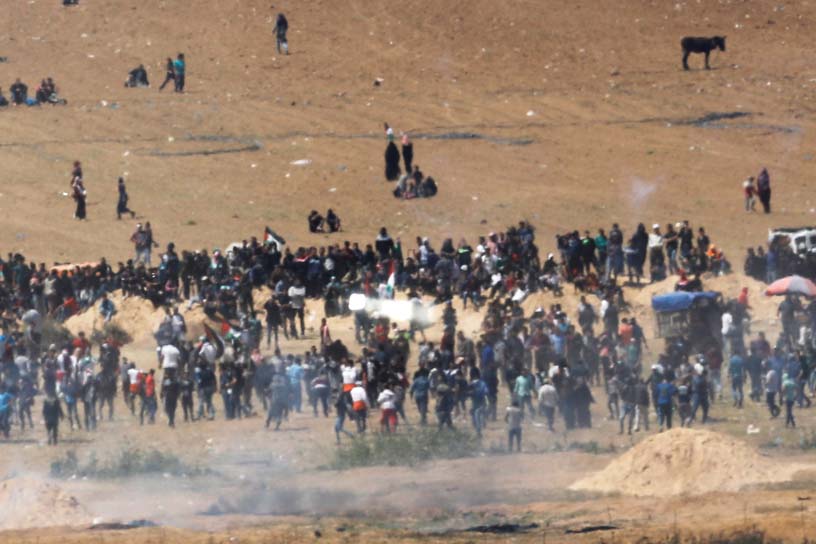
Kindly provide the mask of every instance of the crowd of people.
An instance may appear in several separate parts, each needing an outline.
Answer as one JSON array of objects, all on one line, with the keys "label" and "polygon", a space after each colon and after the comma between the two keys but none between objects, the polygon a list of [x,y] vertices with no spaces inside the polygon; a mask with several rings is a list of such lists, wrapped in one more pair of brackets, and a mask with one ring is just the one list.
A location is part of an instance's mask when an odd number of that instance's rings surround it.
[{"label": "crowd of people", "polygon": [[15,81],[9,88],[10,98],[5,97],[0,88],[0,107],[15,106],[36,106],[45,104],[60,105],[64,105],[68,102],[59,96],[56,85],[51,77],[41,79],[40,84],[36,89],[33,97],[29,95],[29,87],[18,78]]},{"label": "crowd of people", "polygon": [[[511,400],[504,413],[509,437],[520,448],[523,420],[544,417],[549,430],[592,427],[591,406],[603,387],[610,417],[619,421],[621,432],[649,428],[649,405],[657,413],[659,429],[671,427],[675,406],[682,424],[706,420],[711,401],[722,396],[722,369],[727,365],[737,403],[745,375],[752,379],[751,399],[758,400],[757,387],[769,393],[789,395],[785,380],[795,382],[797,398],[805,399],[810,379],[811,338],[789,324],[774,351],[755,341],[745,350],[747,295],[724,306],[721,341],[695,351],[685,339],[671,339],[648,373],[643,371],[646,338],[636,317],[623,317],[627,307],[620,284],[625,237],[618,225],[592,239],[572,234],[556,239],[561,259],[552,254],[540,260],[534,227],[523,220],[516,226],[480,237],[476,246],[447,239],[436,249],[428,238],[418,237],[411,251],[384,229],[364,248],[349,242],[318,248],[283,248],[251,238],[228,252],[180,251],[170,242],[154,268],[150,254],[157,245],[147,224],[138,228],[133,238],[137,257],[113,268],[103,259],[95,265],[58,272],[11,254],[3,264],[3,385],[0,407],[6,433],[12,420],[29,419],[26,408],[37,391],[45,392],[49,411],[64,405],[72,425],[93,429],[118,380],[126,405],[146,423],[154,423],[160,400],[169,424],[175,425],[176,406],[181,402],[186,420],[216,417],[214,395],[221,394],[223,414],[232,420],[265,411],[268,426],[279,428],[289,413],[302,410],[304,393],[314,412],[328,417],[333,405],[337,440],[348,433],[344,422],[352,419],[358,432],[365,432],[370,413],[379,409],[381,430],[392,433],[405,418],[405,401],[413,401],[424,425],[432,405],[438,427],[452,427],[457,418],[467,418],[477,434],[499,416],[500,387],[505,387]],[[43,321],[95,306],[108,321],[117,311],[107,294],[118,290],[168,308],[167,317],[157,334],[160,376],[120,357],[116,339],[103,338],[98,356],[92,356],[90,342],[82,336],[64,345],[39,346]],[[442,308],[442,336],[438,344],[425,339],[425,324],[412,321],[402,326],[359,310],[352,312],[360,355],[354,356],[345,345],[332,339],[328,321],[323,319],[315,346],[301,356],[279,352],[279,332],[288,338],[304,338],[306,299],[322,299],[326,317],[349,313],[349,297],[389,298],[400,292],[416,305],[425,297]],[[649,256],[665,251],[664,262],[679,276],[685,266],[696,275],[711,267],[709,239],[702,228],[695,240],[685,222],[659,246],[653,243]],[[539,289],[561,293],[560,282],[572,282],[582,297],[575,316],[568,316],[558,304],[526,314],[520,302]],[[206,314],[225,326],[192,340],[178,304],[202,305]],[[469,339],[459,328],[453,298],[484,312],[480,336]],[[261,311],[256,311],[255,290],[265,284],[272,290]],[[785,325],[797,314],[785,302],[780,310]],[[417,348],[418,369],[408,374],[409,355]],[[628,245],[638,247],[644,229],[639,224]]]}]

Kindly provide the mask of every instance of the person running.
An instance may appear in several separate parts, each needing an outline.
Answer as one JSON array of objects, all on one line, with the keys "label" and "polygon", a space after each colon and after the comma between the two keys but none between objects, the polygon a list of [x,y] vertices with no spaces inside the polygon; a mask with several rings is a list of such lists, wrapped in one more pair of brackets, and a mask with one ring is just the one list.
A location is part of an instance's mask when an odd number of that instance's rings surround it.
[{"label": "person running", "polygon": [[165,79],[159,88],[159,91],[162,91],[167,84],[172,81],[175,82],[176,77],[175,74],[174,63],[172,59],[168,57],[166,61],[166,75]]},{"label": "person running", "polygon": [[118,177],[118,191],[117,214],[117,219],[120,220],[123,213],[129,213],[132,219],[135,218],[135,212],[128,208],[128,204],[129,198],[123,177]]},{"label": "person running", "polygon": [[289,53],[287,36],[288,26],[288,22],[283,13],[279,13],[277,17],[276,23],[274,30],[276,37],[277,53],[281,54],[282,49],[287,56]]},{"label": "person running", "polygon": [[338,396],[335,406],[337,415],[336,418],[334,428],[337,444],[340,444],[340,433],[343,433],[349,437],[354,439],[354,435],[350,432],[344,429],[344,423],[347,417],[352,418],[353,416],[352,400],[349,392],[341,392]]}]

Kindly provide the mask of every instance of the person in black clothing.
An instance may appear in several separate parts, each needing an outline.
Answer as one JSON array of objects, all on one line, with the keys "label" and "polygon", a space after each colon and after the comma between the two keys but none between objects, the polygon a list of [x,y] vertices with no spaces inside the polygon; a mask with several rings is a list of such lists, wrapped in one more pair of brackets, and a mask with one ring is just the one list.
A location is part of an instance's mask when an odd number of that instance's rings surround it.
[{"label": "person in black clothing", "polygon": [[126,188],[124,180],[121,176],[118,179],[118,192],[117,215],[117,219],[121,219],[121,215],[124,213],[129,213],[131,216],[131,218],[135,218],[135,212],[129,209],[128,204],[129,197]]},{"label": "person in black clothing", "polygon": [[11,85],[10,90],[13,105],[17,105],[26,104],[27,100],[28,87],[17,78],[14,84]]},{"label": "person in black clothing", "polygon": [[194,382],[186,372],[182,377],[179,383],[180,388],[181,402],[185,422],[190,421],[195,421],[196,419],[194,409],[193,400]]},{"label": "person in black clothing", "polygon": [[275,347],[277,350],[278,346],[278,329],[282,323],[281,308],[273,295],[265,304],[264,309],[266,316],[267,342],[267,348],[271,347],[270,346],[272,334],[274,333]]},{"label": "person in black clothing", "polygon": [[175,378],[164,378],[161,394],[164,400],[164,404],[165,412],[168,418],[169,427],[174,428],[175,426],[175,414],[177,407],[178,400],[180,392],[180,384]]},{"label": "person in black clothing", "polygon": [[279,13],[277,17],[275,28],[277,51],[280,55],[282,48],[286,55],[289,55],[287,35],[288,28],[288,22],[283,13]]},{"label": "person in black clothing", "polygon": [[125,87],[135,88],[136,87],[149,87],[149,82],[147,72],[143,64],[140,64],[138,67],[130,71],[129,74],[128,79],[125,83]]},{"label": "person in black clothing", "polygon": [[376,249],[381,259],[389,258],[394,248],[394,244],[393,239],[389,236],[385,227],[382,227],[376,239],[375,244]]},{"label": "person in black clothing", "polygon": [[326,219],[326,223],[328,226],[330,232],[339,232],[341,224],[340,222],[340,218],[334,213],[332,209],[328,209]]},{"label": "person in black clothing", "polygon": [[64,414],[59,401],[56,396],[49,394],[43,402],[43,415],[48,437],[48,444],[56,446],[58,443],[58,433],[59,421],[64,419]]},{"label": "person in black clothing", "polygon": [[166,75],[165,79],[159,88],[159,91],[162,91],[168,83],[172,81],[175,82],[176,76],[172,58],[167,58],[166,65]]},{"label": "person in black clothing", "polygon": [[0,88],[0,107],[5,107],[9,106],[9,102],[7,98],[3,95],[2,90],[2,88]]},{"label": "person in black clothing", "polygon": [[313,233],[324,232],[323,223],[324,225],[324,219],[316,210],[312,210],[308,217],[309,231]]},{"label": "person in black clothing", "polygon": [[385,178],[389,181],[396,181],[400,176],[401,171],[400,168],[400,153],[394,142],[389,142],[385,152]]},{"label": "person in black clothing", "polygon": [[766,168],[763,168],[757,179],[757,191],[761,204],[762,204],[764,213],[769,214],[771,211],[771,189],[769,173]]},{"label": "person in black clothing", "polygon": [[413,147],[412,143],[409,139],[408,134],[402,136],[402,154],[405,166],[405,172],[410,175],[412,173]]}]

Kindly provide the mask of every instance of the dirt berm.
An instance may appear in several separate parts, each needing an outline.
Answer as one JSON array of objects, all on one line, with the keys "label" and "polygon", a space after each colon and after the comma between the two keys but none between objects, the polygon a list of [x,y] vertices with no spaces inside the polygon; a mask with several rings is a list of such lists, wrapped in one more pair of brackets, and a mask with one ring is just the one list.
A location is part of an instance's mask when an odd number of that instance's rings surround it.
[{"label": "dirt berm", "polygon": [[744,442],[723,434],[708,431],[679,428],[652,436],[644,440],[613,461],[604,469],[573,484],[570,489],[610,493],[617,492],[630,495],[649,496],[699,495],[712,492],[735,492],[747,486],[791,480],[795,473],[810,467],[761,456]]}]

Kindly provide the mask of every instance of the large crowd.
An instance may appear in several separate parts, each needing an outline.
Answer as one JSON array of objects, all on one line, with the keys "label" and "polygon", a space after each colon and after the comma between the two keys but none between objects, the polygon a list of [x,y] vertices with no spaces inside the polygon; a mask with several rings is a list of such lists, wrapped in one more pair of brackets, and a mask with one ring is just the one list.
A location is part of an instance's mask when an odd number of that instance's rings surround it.
[{"label": "large crowd", "polygon": [[[751,380],[750,398],[767,402],[773,416],[778,414],[777,398],[789,408],[789,424],[793,424],[790,399],[806,403],[812,355],[812,338],[793,324],[802,310],[789,298],[779,307],[785,330],[773,350],[762,336],[746,343],[749,308],[746,293],[724,306],[722,335],[701,347],[683,338],[668,339],[664,353],[644,366],[645,335],[636,318],[627,316],[622,283],[637,284],[645,277],[645,262],[654,281],[676,273],[678,290],[700,288],[703,272],[727,273],[726,260],[701,227],[694,237],[689,223],[669,224],[664,234],[656,224],[649,235],[640,224],[628,240],[618,225],[593,237],[575,232],[556,237],[557,252],[540,259],[535,228],[525,222],[478,238],[476,245],[446,239],[437,247],[427,238],[418,237],[412,250],[382,228],[372,243],[281,250],[273,240],[252,238],[225,250],[177,251],[170,242],[153,265],[151,252],[158,246],[147,224],[134,233],[135,258],[112,266],[102,259],[94,265],[46,268],[15,254],[2,261],[2,390],[0,394],[0,420],[7,437],[13,423],[32,426],[31,409],[35,395],[44,394],[43,415],[56,443],[59,417],[67,414],[72,427],[95,428],[106,404],[110,418],[118,390],[129,408],[144,423],[153,423],[161,405],[170,425],[174,425],[177,406],[182,405],[185,422],[214,417],[221,410],[228,420],[264,412],[268,426],[279,427],[291,411],[301,411],[304,400],[325,417],[334,409],[336,439],[343,437],[347,418],[365,433],[370,412],[378,409],[382,431],[392,432],[405,417],[405,402],[414,402],[424,425],[432,409],[439,428],[452,427],[457,418],[467,417],[477,434],[503,413],[510,437],[519,448],[524,419],[543,417],[549,429],[592,427],[591,408],[599,387],[604,389],[610,419],[619,420],[621,432],[649,429],[650,407],[656,412],[658,429],[672,427],[675,410],[681,425],[706,420],[711,401],[722,396],[723,371],[729,375],[736,405],[742,406],[742,383]],[[83,311],[99,311],[108,322],[117,312],[109,294],[117,291],[128,297],[143,297],[168,313],[156,334],[160,372],[139,370],[152,364],[125,360],[114,336],[97,338],[98,356],[84,335],[44,345],[43,324]],[[430,300],[441,309],[442,337],[437,343],[425,339],[425,323],[411,321],[401,324],[348,307],[354,295],[375,298],[405,297],[418,305]],[[323,319],[315,346],[303,354],[281,354],[278,334],[299,339],[306,334],[304,316],[307,299],[320,299],[326,318],[352,313],[360,354],[332,338],[328,320]],[[548,290],[560,296],[567,281],[581,298],[575,315],[568,316],[558,304],[525,313],[521,303],[535,291]],[[204,313],[224,326],[191,339],[180,306],[202,305]],[[471,339],[459,328],[453,298],[483,313],[482,331]],[[502,386],[512,400],[502,413],[498,404]],[[272,295],[256,304],[258,288],[268,286]],[[410,351],[418,350],[416,370],[408,373]]]}]

